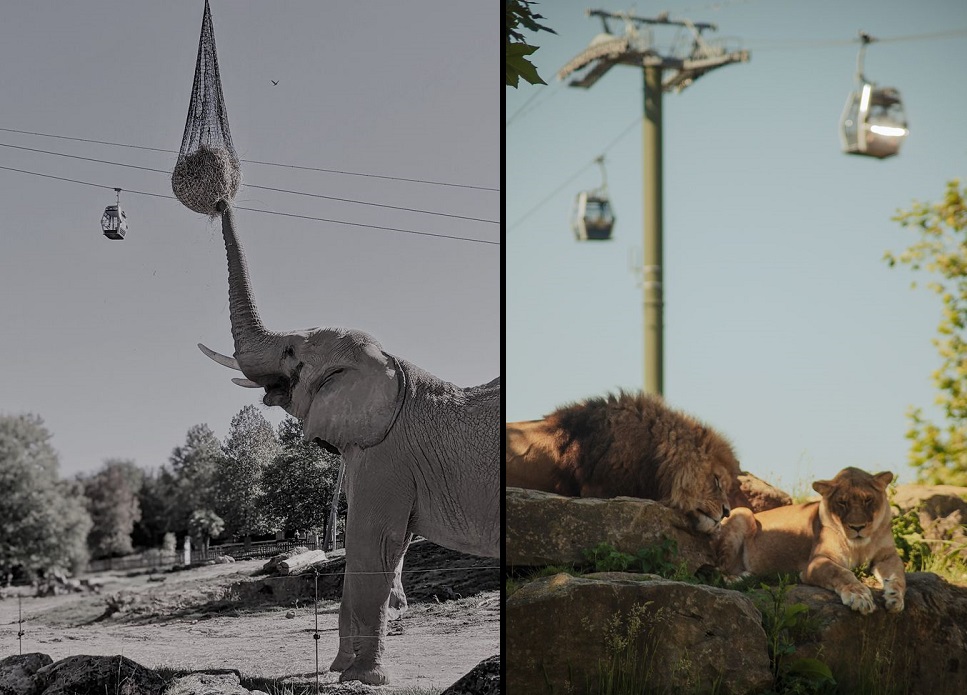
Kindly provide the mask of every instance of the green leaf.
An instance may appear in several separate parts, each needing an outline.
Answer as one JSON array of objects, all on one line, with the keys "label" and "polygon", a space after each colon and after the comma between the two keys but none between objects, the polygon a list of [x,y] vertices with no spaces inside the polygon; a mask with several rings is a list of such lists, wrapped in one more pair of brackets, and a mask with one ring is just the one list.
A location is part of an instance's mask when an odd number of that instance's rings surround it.
[{"label": "green leaf", "polygon": [[547,84],[539,75],[536,68],[526,57],[534,53],[539,48],[522,43],[506,44],[505,59],[505,84],[517,88],[520,77],[532,84]]},{"label": "green leaf", "polygon": [[836,684],[830,667],[826,663],[814,658],[801,658],[791,662],[787,665],[785,670],[788,675],[794,675],[809,680],[818,684],[823,683],[827,683]]}]

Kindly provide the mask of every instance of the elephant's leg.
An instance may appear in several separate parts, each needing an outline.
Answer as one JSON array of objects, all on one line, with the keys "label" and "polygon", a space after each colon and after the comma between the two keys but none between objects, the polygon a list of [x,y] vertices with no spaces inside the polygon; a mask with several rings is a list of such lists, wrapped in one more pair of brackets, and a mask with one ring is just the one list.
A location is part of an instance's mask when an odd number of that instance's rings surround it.
[{"label": "elephant's leg", "polygon": [[[335,672],[345,671],[353,662],[355,655],[353,650],[350,629],[350,612],[349,608],[352,603],[350,595],[350,585],[344,581],[344,586],[339,614],[339,629],[340,641],[339,650],[329,670]],[[412,534],[408,534],[400,559],[397,565],[391,589],[387,616],[387,620],[396,620],[404,614],[408,607],[407,601],[401,580],[401,573],[405,555],[405,551],[412,539]]]},{"label": "elephant's leg", "polygon": [[[406,529],[409,509],[400,510],[399,519],[393,520],[384,504],[378,512],[373,508],[370,514],[364,509],[351,510],[347,524],[347,560],[343,599],[339,616],[346,610],[349,627],[349,639],[354,657],[352,664],[343,670],[339,681],[359,680],[368,685],[384,685],[389,679],[382,663],[391,592],[398,579],[398,574],[409,539]],[[346,641],[341,634],[341,642]]]},{"label": "elephant's leg", "polygon": [[401,579],[401,574],[406,550],[412,540],[412,534],[409,534],[406,540],[403,553],[397,566],[390,595],[388,619],[393,620],[399,619],[406,611],[408,607],[407,601]]},{"label": "elephant's leg", "polygon": [[351,587],[344,575],[344,581],[338,621],[339,643],[338,652],[330,667],[330,671],[337,672],[343,672],[352,664],[355,657],[350,632],[351,617],[350,612],[350,606],[352,602]]}]

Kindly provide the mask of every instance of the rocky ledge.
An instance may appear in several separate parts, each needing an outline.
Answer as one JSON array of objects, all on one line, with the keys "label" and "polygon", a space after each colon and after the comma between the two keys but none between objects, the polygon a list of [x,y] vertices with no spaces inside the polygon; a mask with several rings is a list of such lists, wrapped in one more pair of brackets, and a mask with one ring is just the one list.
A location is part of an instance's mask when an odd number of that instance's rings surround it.
[{"label": "rocky ledge", "polygon": [[[849,609],[831,591],[799,584],[782,591],[755,586],[746,591],[669,580],[653,575],[611,572],[576,576],[557,574],[525,582],[506,601],[507,694],[593,693],[619,691],[748,695],[769,692],[776,686],[767,632],[784,616],[791,616],[790,625],[781,631],[786,663],[805,658],[826,666],[836,682],[836,692],[892,692],[931,695],[967,693],[967,587],[951,584],[932,573],[907,573],[906,610],[896,615],[884,611],[882,590],[872,590],[878,609],[866,617]],[[603,541],[628,554],[665,538],[674,538],[690,570],[712,560],[707,537],[691,533],[680,515],[646,499],[583,500],[511,488],[507,489],[505,565],[516,573],[547,565],[580,567],[585,559],[582,551]],[[945,506],[939,516],[949,516]]]}]

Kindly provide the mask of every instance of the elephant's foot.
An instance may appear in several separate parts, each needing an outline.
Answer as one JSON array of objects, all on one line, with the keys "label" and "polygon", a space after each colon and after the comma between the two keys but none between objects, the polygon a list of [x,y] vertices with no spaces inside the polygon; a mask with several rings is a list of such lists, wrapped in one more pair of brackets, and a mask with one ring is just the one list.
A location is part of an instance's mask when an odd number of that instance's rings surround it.
[{"label": "elephant's foot", "polygon": [[344,682],[356,680],[360,681],[365,684],[377,686],[389,683],[389,679],[388,675],[382,666],[374,666],[368,669],[358,667],[355,663],[343,671],[339,679],[340,682]]},{"label": "elephant's foot", "polygon": [[342,672],[348,669],[352,664],[354,660],[354,654],[351,652],[344,652],[340,651],[335,658],[331,665],[329,670],[333,672]]}]

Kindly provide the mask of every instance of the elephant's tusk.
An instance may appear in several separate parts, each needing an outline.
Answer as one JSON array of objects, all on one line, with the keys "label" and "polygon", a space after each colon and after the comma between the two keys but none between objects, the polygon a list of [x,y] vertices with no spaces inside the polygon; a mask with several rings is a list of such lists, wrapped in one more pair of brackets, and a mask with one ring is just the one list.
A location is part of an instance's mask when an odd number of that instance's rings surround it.
[{"label": "elephant's tusk", "polygon": [[250,380],[241,378],[233,378],[232,382],[240,386],[248,388],[262,388],[260,385]]},{"label": "elephant's tusk", "polygon": [[223,355],[214,351],[200,343],[197,345],[201,351],[208,357],[214,361],[222,365],[238,371],[242,371],[238,363],[234,358]]}]

